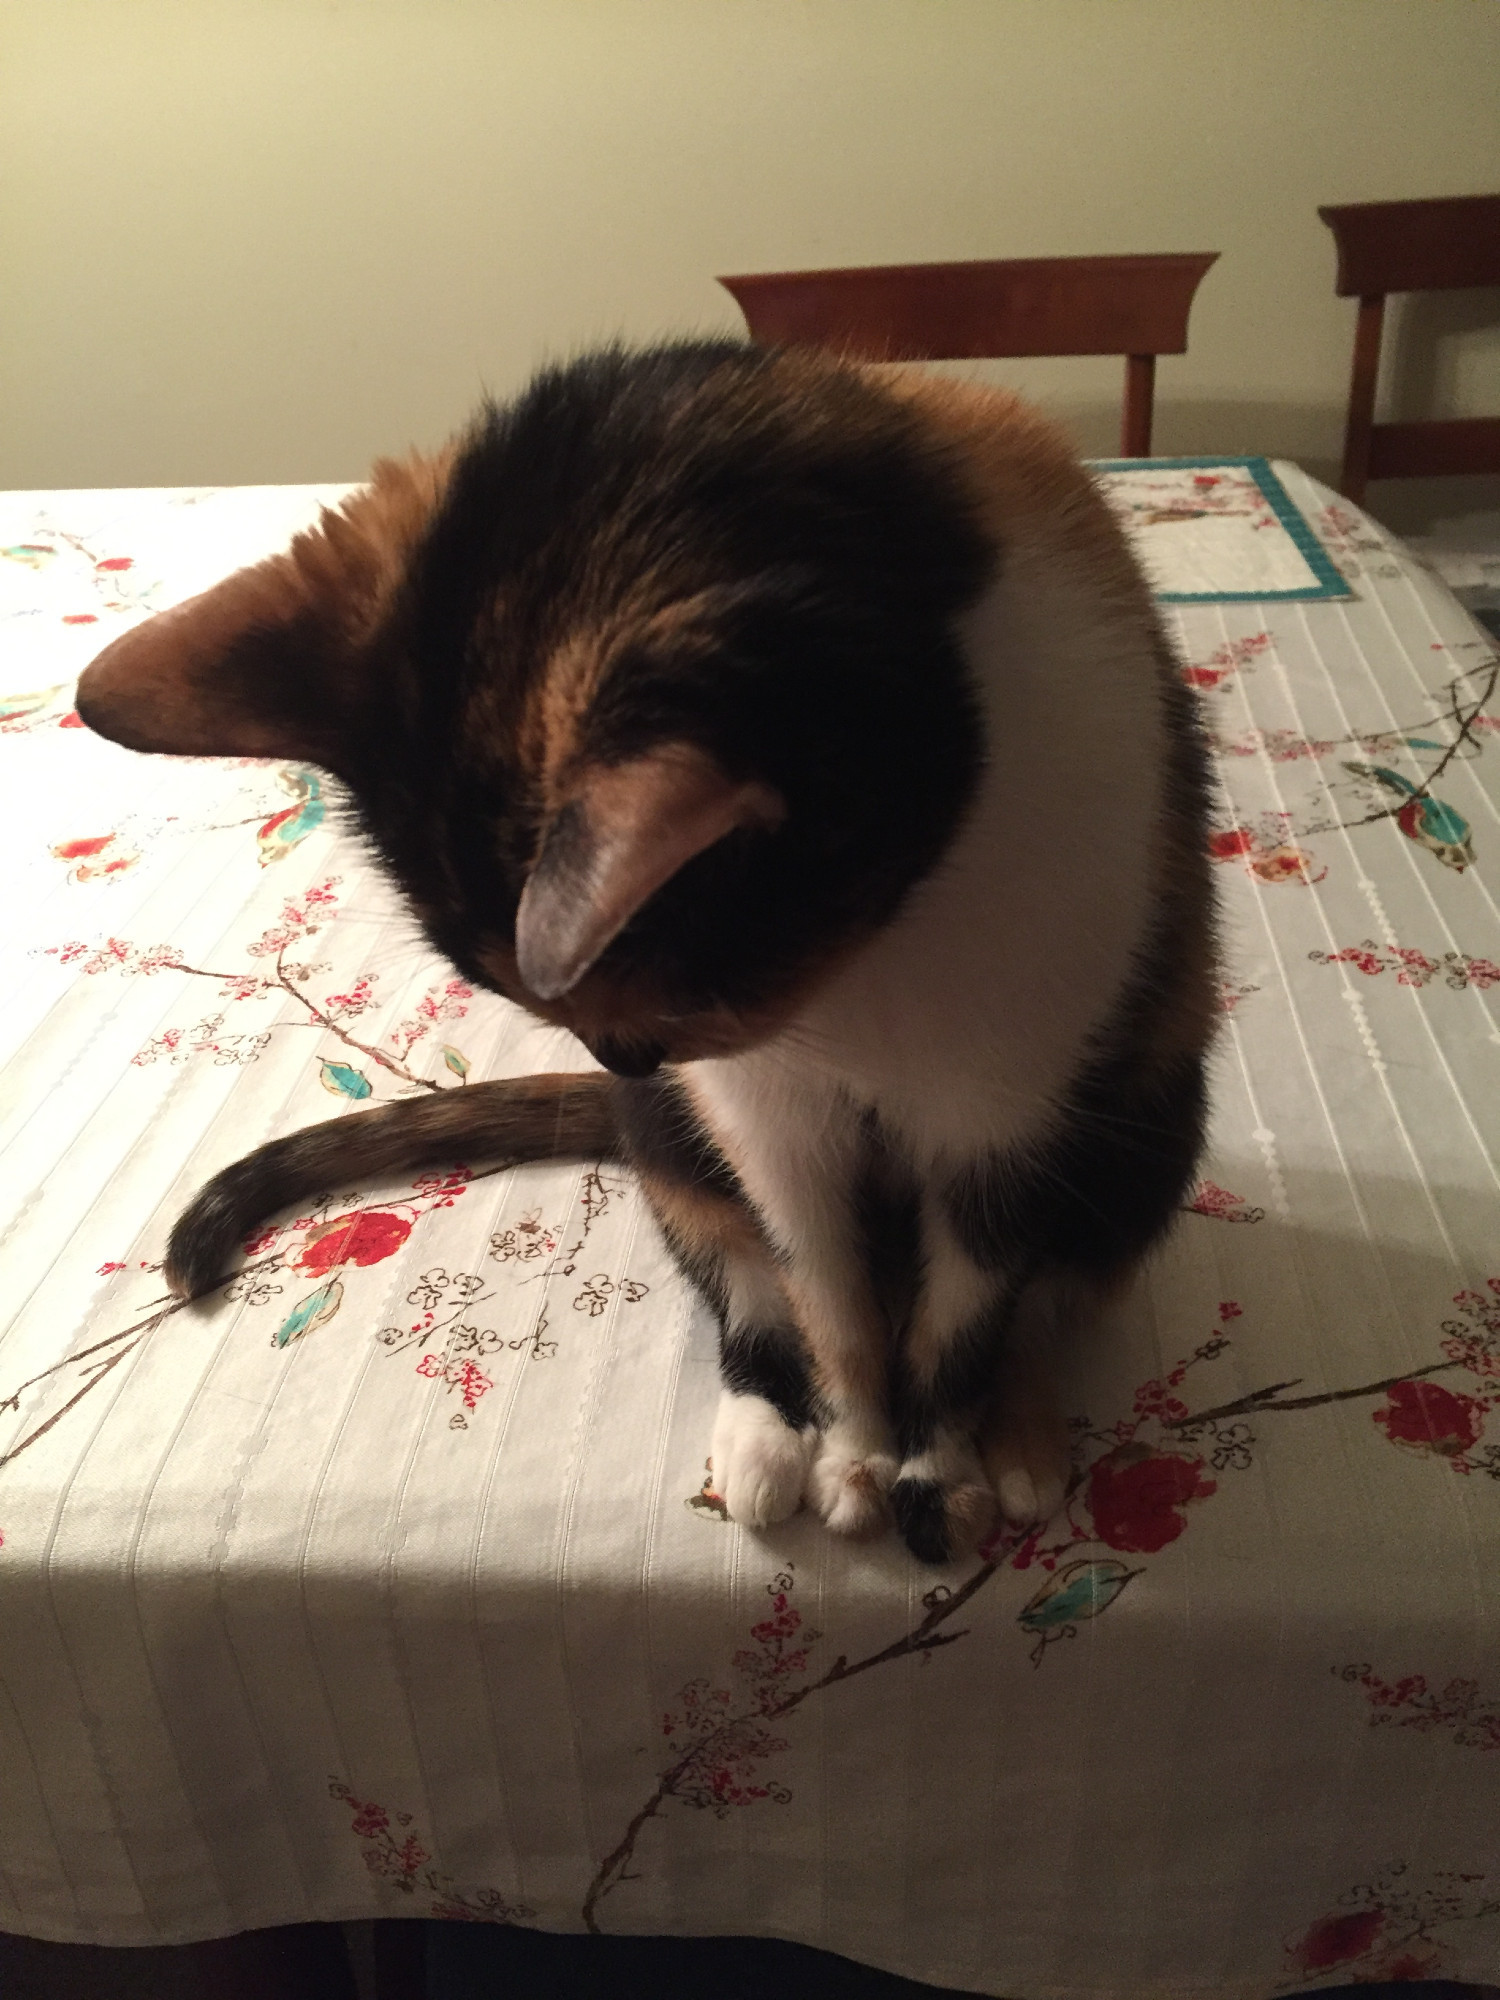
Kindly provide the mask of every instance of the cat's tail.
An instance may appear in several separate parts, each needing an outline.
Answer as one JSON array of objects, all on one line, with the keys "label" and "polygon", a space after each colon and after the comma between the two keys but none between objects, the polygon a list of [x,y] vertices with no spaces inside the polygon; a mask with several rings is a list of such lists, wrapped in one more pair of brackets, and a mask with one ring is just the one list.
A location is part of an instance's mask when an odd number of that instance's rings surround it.
[{"label": "cat's tail", "polygon": [[217,1174],[196,1195],[171,1232],[164,1272],[167,1284],[181,1298],[194,1298],[223,1281],[239,1244],[271,1213],[310,1195],[418,1165],[480,1160],[509,1166],[539,1160],[620,1158],[621,1144],[608,1073],[548,1074],[469,1085],[321,1124],[268,1143]]}]

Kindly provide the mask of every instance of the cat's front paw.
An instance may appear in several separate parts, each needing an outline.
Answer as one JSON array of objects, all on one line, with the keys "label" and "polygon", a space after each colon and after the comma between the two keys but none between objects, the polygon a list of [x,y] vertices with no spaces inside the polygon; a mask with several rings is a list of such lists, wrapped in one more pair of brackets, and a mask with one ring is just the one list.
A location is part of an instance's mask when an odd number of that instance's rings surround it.
[{"label": "cat's front paw", "polygon": [[902,1538],[918,1560],[935,1565],[952,1561],[976,1548],[994,1524],[997,1499],[976,1451],[967,1438],[945,1439],[903,1463],[890,1500]]},{"label": "cat's front paw", "polygon": [[900,1470],[897,1455],[880,1441],[848,1432],[836,1424],[818,1440],[807,1478],[806,1498],[831,1530],[850,1537],[866,1537],[884,1530],[889,1524],[888,1496]]},{"label": "cat's front paw", "polygon": [[1046,1523],[1061,1509],[1073,1470],[1066,1433],[1059,1423],[1034,1419],[1006,1424],[986,1443],[983,1465],[1007,1526],[1025,1530]]},{"label": "cat's front paw", "polygon": [[711,1455],[714,1490],[724,1502],[730,1518],[752,1529],[766,1527],[792,1516],[801,1503],[812,1446],[809,1436],[788,1426],[771,1404],[760,1397],[726,1392],[721,1395],[712,1438]]}]

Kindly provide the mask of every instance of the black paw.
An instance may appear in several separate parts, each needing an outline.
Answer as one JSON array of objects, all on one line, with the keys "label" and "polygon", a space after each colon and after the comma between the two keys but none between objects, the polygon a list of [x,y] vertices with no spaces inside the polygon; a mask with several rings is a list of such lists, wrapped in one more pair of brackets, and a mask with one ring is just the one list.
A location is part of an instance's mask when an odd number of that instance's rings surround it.
[{"label": "black paw", "polygon": [[901,1477],[892,1488],[889,1496],[900,1534],[913,1554],[924,1563],[940,1565],[950,1561],[951,1549],[946,1499],[943,1489],[936,1481]]}]

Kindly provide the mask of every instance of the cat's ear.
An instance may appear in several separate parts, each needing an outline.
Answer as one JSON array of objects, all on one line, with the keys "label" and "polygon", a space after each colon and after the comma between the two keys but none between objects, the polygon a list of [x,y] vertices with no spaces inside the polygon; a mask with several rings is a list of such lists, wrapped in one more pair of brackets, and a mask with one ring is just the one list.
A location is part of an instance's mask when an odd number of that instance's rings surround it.
[{"label": "cat's ear", "polygon": [[98,733],[135,750],[184,754],[325,759],[329,727],[322,661],[325,623],[296,563],[284,556],[238,572],[211,589],[149,619],[106,646],[79,679],[76,704],[81,720]]},{"label": "cat's ear", "polygon": [[445,490],[453,456],[451,448],[437,454],[376,463],[369,483],[294,539],[288,552],[236,573],[211,589],[123,634],[96,658],[79,681],[77,709],[86,725],[131,748],[168,753],[281,757],[336,764],[360,648],[384,613]]},{"label": "cat's ear", "polygon": [[526,987],[540,999],[555,999],[574,987],[631,918],[684,864],[739,827],[775,828],[785,816],[785,804],[771,788],[754,780],[734,781],[708,753],[689,743],[665,744],[617,765],[594,765],[547,825],[537,859],[522,892],[516,918],[517,965]]}]

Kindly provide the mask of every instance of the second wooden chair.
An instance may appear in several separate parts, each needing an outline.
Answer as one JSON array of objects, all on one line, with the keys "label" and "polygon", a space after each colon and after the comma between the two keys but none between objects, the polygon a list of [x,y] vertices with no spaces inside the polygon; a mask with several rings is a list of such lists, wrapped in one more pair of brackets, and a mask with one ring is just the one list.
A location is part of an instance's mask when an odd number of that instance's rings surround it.
[{"label": "second wooden chair", "polygon": [[1341,481],[1342,493],[1361,503],[1368,479],[1500,472],[1500,418],[1452,418],[1375,424],[1374,415],[1386,295],[1395,292],[1452,291],[1500,286],[1500,194],[1319,207],[1318,214],[1334,234],[1338,255],[1336,293],[1359,298]]}]

